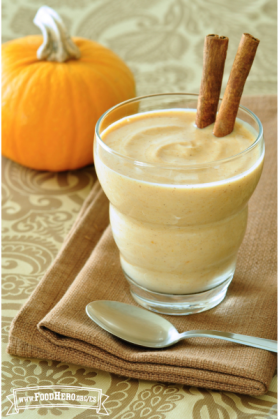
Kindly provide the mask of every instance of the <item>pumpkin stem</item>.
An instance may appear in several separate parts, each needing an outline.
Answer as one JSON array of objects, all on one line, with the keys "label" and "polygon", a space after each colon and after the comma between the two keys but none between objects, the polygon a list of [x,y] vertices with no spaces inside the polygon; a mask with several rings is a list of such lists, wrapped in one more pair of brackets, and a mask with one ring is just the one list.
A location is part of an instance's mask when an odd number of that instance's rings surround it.
[{"label": "pumpkin stem", "polygon": [[43,6],[39,8],[33,21],[35,25],[41,29],[43,36],[43,43],[37,51],[37,58],[40,60],[56,61],[61,63],[71,59],[77,59],[81,56],[79,48],[74,43],[70,37],[64,24],[60,16],[51,8],[47,6]]}]

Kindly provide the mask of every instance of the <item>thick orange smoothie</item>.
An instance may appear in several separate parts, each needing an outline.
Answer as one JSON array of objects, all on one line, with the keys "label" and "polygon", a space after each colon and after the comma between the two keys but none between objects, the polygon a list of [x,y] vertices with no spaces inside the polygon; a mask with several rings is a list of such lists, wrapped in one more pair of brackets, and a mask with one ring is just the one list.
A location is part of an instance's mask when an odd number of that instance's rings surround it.
[{"label": "thick orange smoothie", "polygon": [[95,151],[95,164],[98,177],[104,190],[110,201],[110,218],[113,235],[120,252],[121,262],[124,272],[138,284],[152,291],[170,294],[188,294],[201,292],[215,287],[233,275],[235,268],[237,253],[246,229],[248,209],[247,204],[259,180],[262,171],[264,152],[263,148],[252,146],[258,134],[247,124],[237,119],[233,133],[220,139],[213,136],[211,126],[201,130],[195,126],[195,111],[179,109],[173,109],[135,114],[121,119],[103,130],[102,137],[106,150]]}]

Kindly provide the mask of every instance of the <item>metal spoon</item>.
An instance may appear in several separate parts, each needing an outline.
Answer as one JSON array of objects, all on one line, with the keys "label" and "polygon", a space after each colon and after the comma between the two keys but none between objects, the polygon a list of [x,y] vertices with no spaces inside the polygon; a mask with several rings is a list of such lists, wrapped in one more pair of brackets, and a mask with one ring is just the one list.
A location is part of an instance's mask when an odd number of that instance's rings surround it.
[{"label": "metal spoon", "polygon": [[114,335],[122,339],[140,346],[155,348],[164,348],[172,345],[185,338],[203,337],[220,339],[237,343],[266,350],[273,352],[277,352],[277,342],[272,340],[232,333],[208,330],[203,330],[187,331],[180,334],[172,324],[161,316],[138,307],[114,301],[99,300],[92,302],[86,306],[86,312],[90,318],[102,328]]}]

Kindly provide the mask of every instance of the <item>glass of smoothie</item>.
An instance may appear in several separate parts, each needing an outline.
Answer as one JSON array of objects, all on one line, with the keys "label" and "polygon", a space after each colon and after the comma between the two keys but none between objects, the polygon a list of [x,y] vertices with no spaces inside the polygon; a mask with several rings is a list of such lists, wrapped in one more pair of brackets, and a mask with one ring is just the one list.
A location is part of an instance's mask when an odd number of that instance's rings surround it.
[{"label": "glass of smoothie", "polygon": [[198,129],[195,124],[198,94],[176,94],[160,94],[136,98],[122,103],[108,110],[97,122],[94,146],[94,158],[97,174],[102,187],[110,202],[110,220],[113,236],[120,253],[120,260],[124,274],[130,285],[131,294],[138,303],[146,308],[160,313],[178,315],[196,313],[210,309],[220,303],[224,298],[235,271],[238,250],[245,234],[248,212],[248,202],[261,176],[264,157],[264,144],[262,124],[255,114],[240,105],[233,133],[219,139],[213,135],[213,124],[203,129]]}]

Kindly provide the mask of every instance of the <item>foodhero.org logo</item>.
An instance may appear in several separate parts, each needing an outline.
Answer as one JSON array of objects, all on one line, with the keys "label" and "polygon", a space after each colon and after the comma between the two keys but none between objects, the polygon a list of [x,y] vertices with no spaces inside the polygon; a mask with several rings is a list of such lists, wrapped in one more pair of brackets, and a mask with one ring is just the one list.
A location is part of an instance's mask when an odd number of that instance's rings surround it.
[{"label": "foodhero.org logo", "polygon": [[7,414],[8,415],[16,414],[23,410],[28,410],[45,407],[45,408],[58,407],[71,407],[92,410],[96,410],[96,413],[102,415],[109,415],[104,405],[109,396],[103,394],[101,389],[87,387],[65,386],[54,385],[52,386],[42,386],[19,388],[13,390],[13,393],[6,397],[12,403]]}]

